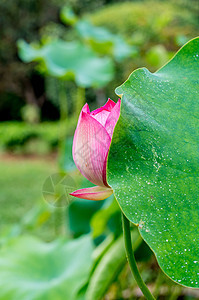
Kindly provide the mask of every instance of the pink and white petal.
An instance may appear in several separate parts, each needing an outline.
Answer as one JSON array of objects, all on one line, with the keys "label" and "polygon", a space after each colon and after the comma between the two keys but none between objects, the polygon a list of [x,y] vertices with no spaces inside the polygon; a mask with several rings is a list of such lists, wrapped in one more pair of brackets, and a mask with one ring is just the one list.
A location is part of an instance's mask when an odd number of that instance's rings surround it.
[{"label": "pink and white petal", "polygon": [[94,115],[91,114],[93,113],[89,114],[95,119],[103,126],[105,126],[106,121],[110,113],[109,111],[104,110]]},{"label": "pink and white petal", "polygon": [[108,186],[106,179],[106,171],[107,157],[111,141],[111,139],[105,128],[96,120],[88,114],[82,111],[80,117],[78,126],[75,132],[73,143],[73,158],[75,163],[81,174],[85,177],[91,182],[99,186]]},{"label": "pink and white petal", "polygon": [[90,113],[98,122],[104,126],[109,115],[111,111],[114,107],[116,104],[115,102],[110,99],[108,99],[107,103],[103,106],[97,109]]},{"label": "pink and white petal", "polygon": [[92,115],[98,114],[100,112],[104,110],[108,111],[110,112],[116,104],[116,103],[109,98],[105,105],[104,105],[101,107],[91,112]]},{"label": "pink and white petal", "polygon": [[90,110],[88,104],[86,103],[83,107],[80,113],[77,125],[76,129],[77,128],[78,128],[80,120],[81,120],[82,112],[89,114],[90,114]]},{"label": "pink and white petal", "polygon": [[90,110],[88,104],[87,103],[83,106],[82,111],[86,113],[90,113]]},{"label": "pink and white petal", "polygon": [[109,197],[113,192],[111,188],[107,188],[98,186],[93,186],[95,187],[86,188],[77,190],[69,194],[75,197],[84,199],[93,200],[103,200]]},{"label": "pink and white petal", "polygon": [[111,112],[110,112],[105,124],[105,127],[111,138],[112,138],[113,133],[114,129],[119,117],[120,113],[121,100],[119,99],[115,106],[114,107]]}]

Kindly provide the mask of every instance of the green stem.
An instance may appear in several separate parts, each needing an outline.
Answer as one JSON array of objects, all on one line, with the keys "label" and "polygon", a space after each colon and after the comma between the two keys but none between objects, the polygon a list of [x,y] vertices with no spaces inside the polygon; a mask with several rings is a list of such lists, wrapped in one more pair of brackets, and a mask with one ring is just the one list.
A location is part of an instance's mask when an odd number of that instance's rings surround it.
[{"label": "green stem", "polygon": [[130,224],[129,220],[126,217],[122,212],[123,229],[124,239],[127,257],[131,270],[137,283],[143,294],[146,298],[148,300],[153,300],[155,299],[147,287],[142,279],[136,264],[134,253],[132,247],[131,239]]}]

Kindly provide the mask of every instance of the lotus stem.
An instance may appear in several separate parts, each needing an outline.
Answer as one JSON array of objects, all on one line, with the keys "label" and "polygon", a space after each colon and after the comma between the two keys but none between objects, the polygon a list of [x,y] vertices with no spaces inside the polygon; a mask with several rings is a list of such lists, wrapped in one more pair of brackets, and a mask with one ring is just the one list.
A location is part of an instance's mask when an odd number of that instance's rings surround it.
[{"label": "lotus stem", "polygon": [[122,214],[123,229],[125,248],[126,248],[126,252],[128,263],[129,261],[130,268],[139,287],[143,294],[146,298],[148,300],[155,300],[155,299],[142,279],[138,269],[137,266],[133,250],[132,245],[131,239],[130,224],[129,220],[126,217],[122,212]]}]

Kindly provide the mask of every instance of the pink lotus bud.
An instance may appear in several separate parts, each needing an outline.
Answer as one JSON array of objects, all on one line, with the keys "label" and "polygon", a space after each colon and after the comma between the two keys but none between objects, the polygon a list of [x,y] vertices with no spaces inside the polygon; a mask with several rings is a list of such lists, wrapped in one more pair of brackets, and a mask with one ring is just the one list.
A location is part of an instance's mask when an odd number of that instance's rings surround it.
[{"label": "pink lotus bud", "polygon": [[96,186],[89,188],[81,189],[71,193],[71,195],[80,198],[92,200],[104,200],[112,194],[112,190],[108,184],[106,176],[107,162],[107,158],[113,133],[116,124],[120,114],[121,99],[116,103],[109,99],[105,105],[100,108],[90,112],[88,104],[85,104],[80,114],[73,142],[73,158],[77,167],[83,176],[96,185]]}]

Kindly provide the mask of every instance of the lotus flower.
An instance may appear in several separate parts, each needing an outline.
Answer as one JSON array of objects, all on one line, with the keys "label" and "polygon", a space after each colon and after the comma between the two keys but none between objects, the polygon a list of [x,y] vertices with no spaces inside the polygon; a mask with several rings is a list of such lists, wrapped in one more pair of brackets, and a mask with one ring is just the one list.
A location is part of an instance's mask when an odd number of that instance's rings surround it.
[{"label": "lotus flower", "polygon": [[114,129],[119,117],[121,100],[116,103],[109,99],[105,105],[91,112],[90,112],[88,104],[85,104],[80,114],[73,142],[73,158],[75,163],[81,174],[97,186],[81,189],[71,193],[71,195],[80,198],[92,200],[103,200],[110,196],[113,192],[107,182],[106,172],[107,166],[107,158],[113,133]]}]

